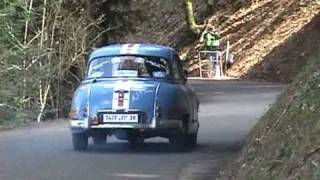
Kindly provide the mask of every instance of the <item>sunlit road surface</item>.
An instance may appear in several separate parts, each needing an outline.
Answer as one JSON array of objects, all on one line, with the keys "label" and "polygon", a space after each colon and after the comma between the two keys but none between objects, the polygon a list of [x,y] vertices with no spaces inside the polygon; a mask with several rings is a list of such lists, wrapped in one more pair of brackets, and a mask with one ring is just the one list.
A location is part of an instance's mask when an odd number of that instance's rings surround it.
[{"label": "sunlit road surface", "polygon": [[108,139],[108,144],[102,147],[95,147],[91,145],[87,152],[77,152],[72,150],[71,138],[67,122],[41,124],[37,127],[30,127],[1,132],[0,137],[0,180],[84,180],[143,179],[161,179],[165,180],[182,179],[214,179],[220,170],[225,166],[225,162],[236,155],[240,150],[247,133],[255,124],[263,113],[276,98],[285,86],[277,84],[233,81],[192,81],[188,82],[196,90],[201,100],[200,115],[200,121],[199,144],[197,148],[191,151],[182,153],[173,153],[168,150],[167,140],[158,138],[148,140],[142,149],[138,151],[130,150],[128,143],[119,141],[113,138]]}]

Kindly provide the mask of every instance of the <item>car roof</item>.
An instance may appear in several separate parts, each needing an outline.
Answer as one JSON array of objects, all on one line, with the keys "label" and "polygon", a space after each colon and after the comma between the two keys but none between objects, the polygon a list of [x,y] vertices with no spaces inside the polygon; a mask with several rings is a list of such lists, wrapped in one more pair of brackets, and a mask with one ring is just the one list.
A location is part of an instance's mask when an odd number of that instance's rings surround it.
[{"label": "car roof", "polygon": [[166,46],[151,44],[117,44],[113,45],[110,45],[99,48],[95,50],[91,53],[89,58],[89,62],[93,59],[100,57],[108,56],[127,55],[136,55],[149,56],[153,56],[162,57],[167,59],[170,60],[174,51],[175,50],[171,48]]}]

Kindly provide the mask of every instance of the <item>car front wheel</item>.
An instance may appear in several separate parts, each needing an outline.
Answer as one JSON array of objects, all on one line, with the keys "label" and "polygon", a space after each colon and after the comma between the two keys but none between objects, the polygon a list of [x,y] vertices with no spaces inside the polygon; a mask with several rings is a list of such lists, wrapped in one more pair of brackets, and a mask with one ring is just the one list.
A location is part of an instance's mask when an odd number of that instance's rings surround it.
[{"label": "car front wheel", "polygon": [[74,133],[73,135],[72,133],[72,138],[73,146],[74,150],[80,150],[78,151],[85,150],[86,150],[88,146],[88,137],[86,133]]}]

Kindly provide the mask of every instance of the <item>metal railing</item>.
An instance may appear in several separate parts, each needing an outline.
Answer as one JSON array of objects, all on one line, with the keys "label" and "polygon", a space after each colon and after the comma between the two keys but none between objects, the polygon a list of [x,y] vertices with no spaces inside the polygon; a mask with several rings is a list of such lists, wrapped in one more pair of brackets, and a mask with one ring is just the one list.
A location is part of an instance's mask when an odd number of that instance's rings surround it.
[{"label": "metal railing", "polygon": [[[230,50],[230,44],[228,40],[227,44],[227,48],[223,51],[218,51],[220,50],[214,51],[209,51],[207,50],[198,52],[198,57],[200,74],[200,78],[203,78],[203,72],[208,72],[208,75],[212,77],[214,71],[214,77],[223,77],[225,72],[226,68],[224,67],[227,61],[233,61],[233,55],[231,55]],[[203,69],[203,63],[207,63],[207,65],[208,69]],[[201,58],[203,57],[206,57],[206,61],[203,61],[205,60]],[[208,63],[208,59],[209,59],[209,63]]]}]

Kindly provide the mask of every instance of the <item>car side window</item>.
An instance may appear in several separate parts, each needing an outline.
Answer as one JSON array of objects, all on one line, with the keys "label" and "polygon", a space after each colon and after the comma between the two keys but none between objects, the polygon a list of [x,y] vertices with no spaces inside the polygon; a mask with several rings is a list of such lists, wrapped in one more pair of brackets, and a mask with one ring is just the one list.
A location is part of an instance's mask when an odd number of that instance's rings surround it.
[{"label": "car side window", "polygon": [[175,62],[177,66],[177,70],[178,72],[176,73],[179,73],[180,80],[185,78],[186,76],[183,69],[182,61],[181,61],[179,56],[176,54],[174,56]]}]

